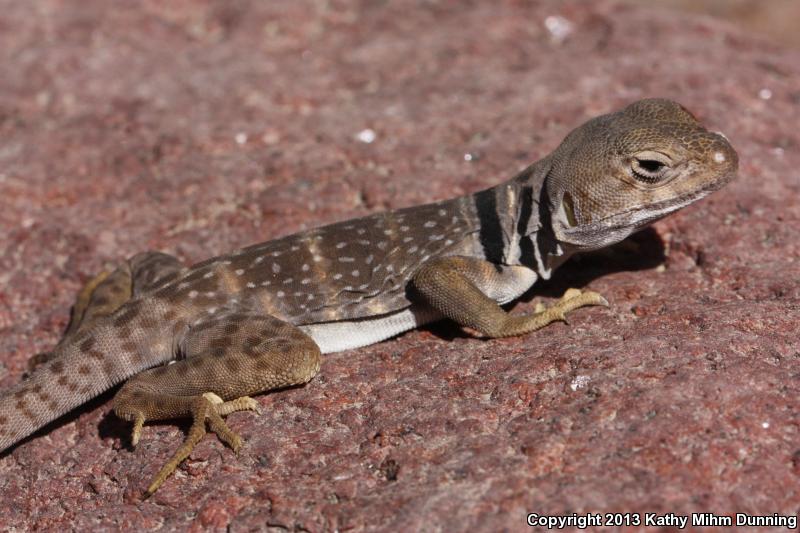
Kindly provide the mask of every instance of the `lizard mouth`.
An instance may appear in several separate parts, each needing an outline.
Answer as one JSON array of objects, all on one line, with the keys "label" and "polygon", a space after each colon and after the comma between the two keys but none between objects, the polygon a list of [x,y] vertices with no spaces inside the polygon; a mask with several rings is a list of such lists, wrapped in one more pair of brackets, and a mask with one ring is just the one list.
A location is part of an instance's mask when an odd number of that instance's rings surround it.
[{"label": "lizard mouth", "polygon": [[579,227],[590,227],[596,225],[602,225],[606,227],[618,227],[628,225],[633,225],[637,228],[655,221],[719,189],[733,179],[736,173],[728,173],[720,179],[681,197],[671,199],[645,206],[634,208],[604,216],[595,220],[590,217],[582,217],[570,192],[564,192],[562,200],[560,218],[563,225],[569,230],[574,230]]},{"label": "lizard mouth", "polygon": [[730,172],[725,174],[718,179],[704,186],[685,195],[655,203],[648,206],[631,209],[607,216],[597,221],[607,226],[616,227],[627,225],[633,225],[638,229],[711,194],[724,186],[735,178],[737,172]]},{"label": "lizard mouth", "polygon": [[584,250],[599,248],[620,241],[629,235],[662,218],[700,199],[721,188],[736,176],[736,172],[732,171],[699,189],[683,195],[642,207],[634,208],[611,214],[595,220],[579,221],[581,214],[572,197],[566,192],[555,218],[560,228],[556,229],[559,240]]}]

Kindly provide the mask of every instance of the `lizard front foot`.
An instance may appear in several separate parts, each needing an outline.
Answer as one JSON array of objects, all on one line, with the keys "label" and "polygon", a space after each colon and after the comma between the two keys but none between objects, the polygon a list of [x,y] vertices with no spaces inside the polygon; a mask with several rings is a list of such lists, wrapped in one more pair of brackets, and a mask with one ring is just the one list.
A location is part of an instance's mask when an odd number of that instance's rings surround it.
[{"label": "lizard front foot", "polygon": [[539,317],[543,322],[542,326],[557,321],[562,321],[568,324],[567,315],[568,313],[582,307],[599,305],[608,307],[610,303],[601,295],[593,291],[587,291],[583,292],[575,288],[569,288],[559,300],[550,307],[545,307],[540,301],[535,308],[535,317]]},{"label": "lizard front foot", "polygon": [[591,291],[581,291],[570,287],[556,303],[548,307],[538,302],[532,315],[508,315],[505,320],[500,330],[496,336],[510,336],[522,334],[537,330],[557,321],[568,323],[567,314],[582,307],[599,305],[608,306],[607,300],[598,293]]}]

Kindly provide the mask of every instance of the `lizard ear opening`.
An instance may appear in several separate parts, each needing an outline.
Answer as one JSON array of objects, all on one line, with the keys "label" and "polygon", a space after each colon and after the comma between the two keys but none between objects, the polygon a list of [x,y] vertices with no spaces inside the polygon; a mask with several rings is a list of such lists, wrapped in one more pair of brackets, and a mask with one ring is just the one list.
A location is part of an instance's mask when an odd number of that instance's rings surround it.
[{"label": "lizard ear opening", "polygon": [[569,192],[565,192],[563,196],[562,203],[563,209],[566,216],[566,220],[570,228],[576,227],[578,224],[575,213],[575,208],[573,200],[571,195]]}]

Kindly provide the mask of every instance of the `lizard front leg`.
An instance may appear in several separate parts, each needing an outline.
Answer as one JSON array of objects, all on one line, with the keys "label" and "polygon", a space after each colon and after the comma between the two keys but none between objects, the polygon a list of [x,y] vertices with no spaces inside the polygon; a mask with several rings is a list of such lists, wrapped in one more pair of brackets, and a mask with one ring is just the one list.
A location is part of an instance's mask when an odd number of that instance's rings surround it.
[{"label": "lizard front leg", "polygon": [[532,315],[511,315],[480,289],[490,289],[505,282],[497,266],[485,260],[458,256],[451,256],[432,260],[424,264],[413,276],[413,286],[426,302],[445,316],[464,326],[474,329],[486,336],[494,338],[521,335],[541,328],[557,320],[565,321],[567,313],[584,306],[609,304],[600,294],[590,291],[582,292],[576,289],[569,289],[557,303],[548,308],[538,308]]},{"label": "lizard front leg", "polygon": [[222,417],[232,412],[242,410],[258,410],[258,404],[248,396],[261,392],[307,382],[319,371],[320,350],[311,338],[294,326],[272,317],[245,310],[218,311],[216,316],[191,328],[180,345],[185,359],[140,373],[126,383],[114,399],[114,409],[117,416],[134,422],[132,441],[136,445],[144,421],[192,416],[193,422],[185,441],[157,474],[145,492],[145,497],[151,495],[190,453],[206,432],[206,425],[236,452],[241,445],[241,438],[228,428]]}]

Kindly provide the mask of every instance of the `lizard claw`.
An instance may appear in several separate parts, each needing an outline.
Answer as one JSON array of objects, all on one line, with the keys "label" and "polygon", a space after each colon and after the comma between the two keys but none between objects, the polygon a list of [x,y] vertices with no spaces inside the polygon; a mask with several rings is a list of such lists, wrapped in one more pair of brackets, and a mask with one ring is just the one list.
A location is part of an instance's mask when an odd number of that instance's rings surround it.
[{"label": "lizard claw", "polygon": [[141,433],[142,428],[145,421],[144,417],[140,412],[135,415],[131,438],[131,443],[132,447],[136,447],[140,439]]}]

